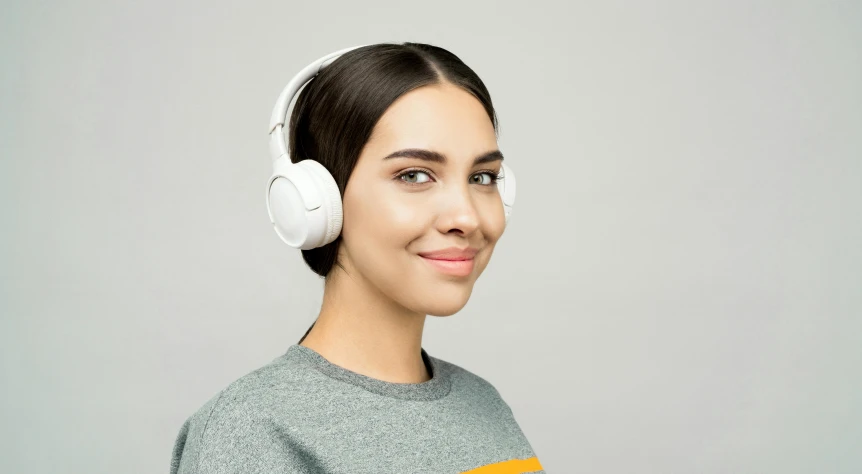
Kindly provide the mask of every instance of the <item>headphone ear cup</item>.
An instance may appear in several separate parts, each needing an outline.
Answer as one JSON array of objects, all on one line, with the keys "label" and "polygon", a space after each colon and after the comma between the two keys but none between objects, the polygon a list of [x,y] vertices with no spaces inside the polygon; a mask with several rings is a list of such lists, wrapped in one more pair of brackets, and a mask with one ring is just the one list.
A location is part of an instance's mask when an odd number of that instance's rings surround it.
[{"label": "headphone ear cup", "polygon": [[282,241],[294,248],[299,248],[305,243],[309,233],[309,223],[305,204],[295,181],[303,178],[294,171],[289,169],[287,172],[278,173],[271,178],[267,190],[267,209],[275,231]]},{"label": "headphone ear cup", "polygon": [[500,192],[504,208],[506,222],[507,224],[515,201],[516,191],[516,182],[514,173],[510,167],[504,163],[502,163],[502,179],[497,181],[498,191]]},{"label": "headphone ear cup", "polygon": [[275,230],[281,239],[291,247],[306,250],[323,246],[335,240],[341,231],[342,217],[341,197],[335,180],[324,166],[313,160],[307,159],[295,164],[282,163],[270,180],[267,192],[267,209]]},{"label": "headphone ear cup", "polygon": [[322,209],[323,213],[319,214],[320,218],[318,222],[321,238],[314,245],[304,249],[321,247],[335,240],[341,233],[343,221],[342,199],[337,183],[329,171],[318,161],[308,159],[298,162],[299,166],[305,168],[314,179],[316,187],[323,199]]}]

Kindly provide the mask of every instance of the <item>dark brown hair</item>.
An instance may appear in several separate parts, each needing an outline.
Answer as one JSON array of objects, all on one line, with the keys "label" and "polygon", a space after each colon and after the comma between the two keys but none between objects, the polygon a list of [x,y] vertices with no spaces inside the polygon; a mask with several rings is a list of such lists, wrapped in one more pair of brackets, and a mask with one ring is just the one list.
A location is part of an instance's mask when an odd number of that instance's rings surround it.
[{"label": "dark brown hair", "polygon": [[[349,51],[336,59],[305,85],[297,98],[290,117],[288,132],[289,155],[294,163],[306,159],[318,161],[332,174],[343,197],[349,178],[362,151],[380,117],[403,94],[423,86],[448,82],[469,92],[483,104],[496,133],[498,124],[489,92],[477,74],[452,53],[442,48],[426,44],[406,42],[402,44],[385,43],[365,46]],[[302,251],[303,260],[319,276],[326,278],[336,265],[345,268],[336,260],[341,239],[340,234],[333,242],[318,248]]]}]

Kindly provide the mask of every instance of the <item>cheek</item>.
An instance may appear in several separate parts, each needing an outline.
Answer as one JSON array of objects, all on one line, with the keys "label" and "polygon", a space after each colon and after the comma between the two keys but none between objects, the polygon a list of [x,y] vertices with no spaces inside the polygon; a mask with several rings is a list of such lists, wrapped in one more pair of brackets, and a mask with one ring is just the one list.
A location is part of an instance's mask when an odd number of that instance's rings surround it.
[{"label": "cheek", "polygon": [[360,240],[354,243],[363,247],[383,249],[388,248],[404,248],[411,241],[421,236],[424,225],[422,221],[423,212],[408,200],[386,191],[385,186],[378,189],[366,189],[361,192],[345,197],[344,204],[345,225],[343,231],[345,235]]},{"label": "cheek", "polygon": [[496,242],[502,235],[506,226],[505,213],[501,199],[497,197],[493,199],[488,199],[479,212],[481,216],[483,233],[486,239],[492,243]]},{"label": "cheek", "polygon": [[423,227],[423,217],[425,214],[422,209],[401,196],[390,194],[381,197],[379,207],[376,211],[380,215],[381,226],[385,226],[391,231],[409,235],[414,239]]}]

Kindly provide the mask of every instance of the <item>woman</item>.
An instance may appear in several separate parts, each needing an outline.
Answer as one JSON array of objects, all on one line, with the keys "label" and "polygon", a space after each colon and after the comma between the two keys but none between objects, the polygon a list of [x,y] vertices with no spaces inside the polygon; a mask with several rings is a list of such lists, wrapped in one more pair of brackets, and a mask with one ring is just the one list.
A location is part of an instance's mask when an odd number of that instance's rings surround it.
[{"label": "woman", "polygon": [[[268,208],[279,237],[301,251],[306,264],[325,280],[323,304],[318,318],[301,339],[273,362],[236,380],[199,409],[182,426],[173,451],[171,473],[381,473],[544,472],[509,408],[489,382],[458,366],[431,356],[421,346],[426,315],[449,316],[463,308],[504,230],[514,191],[512,181],[507,195],[503,182],[513,177],[498,149],[496,116],[487,89],[474,72],[449,51],[422,43],[368,45],[335,53],[306,68],[285,88],[273,114],[272,141],[275,172],[268,191]],[[297,99],[289,121],[289,154],[281,132],[290,99],[307,79],[311,78]],[[311,197],[310,185],[324,190]]]}]

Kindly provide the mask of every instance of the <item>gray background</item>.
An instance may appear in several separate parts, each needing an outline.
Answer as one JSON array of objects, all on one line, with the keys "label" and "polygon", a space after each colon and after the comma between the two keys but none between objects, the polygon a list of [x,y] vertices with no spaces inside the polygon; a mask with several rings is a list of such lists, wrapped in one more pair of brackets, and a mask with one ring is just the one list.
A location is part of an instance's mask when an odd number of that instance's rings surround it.
[{"label": "gray background", "polygon": [[268,119],[277,94],[303,65],[331,51],[366,43],[416,41],[443,46],[458,55],[486,81],[501,119],[500,146],[518,177],[518,199],[510,224],[467,306],[453,318],[429,318],[423,344],[431,354],[480,374],[500,390],[549,473],[846,473],[862,471],[862,96],[862,9],[859,2],[402,2],[76,2],[4,3],[0,23],[2,58],[0,122],[2,194],[0,472],[166,473],[173,442],[183,420],[228,383],[278,356],[299,339],[319,310],[323,284],[273,232],[265,209]]}]

